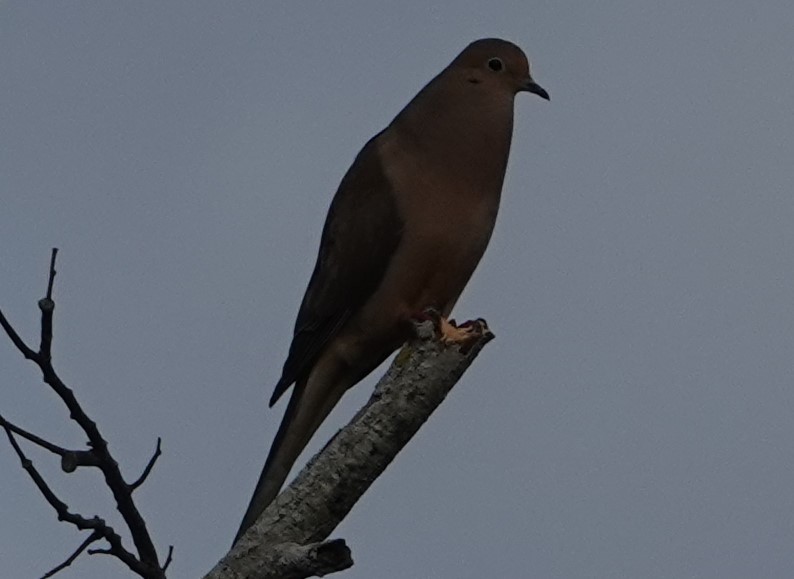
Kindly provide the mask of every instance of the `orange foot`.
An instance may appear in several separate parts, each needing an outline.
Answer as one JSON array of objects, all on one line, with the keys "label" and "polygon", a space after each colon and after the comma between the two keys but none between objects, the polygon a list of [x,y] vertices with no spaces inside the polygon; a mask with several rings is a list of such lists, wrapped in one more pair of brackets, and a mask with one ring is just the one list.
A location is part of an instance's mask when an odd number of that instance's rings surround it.
[{"label": "orange foot", "polygon": [[465,325],[457,326],[454,320],[449,320],[443,317],[439,317],[439,330],[441,342],[445,344],[462,344],[468,342],[474,337],[475,329],[473,325]]},{"label": "orange foot", "polygon": [[440,315],[438,311],[432,308],[428,308],[415,318],[422,320],[428,320],[432,321],[441,342],[446,345],[468,345],[483,336],[493,336],[485,320],[481,318],[465,322],[459,325],[456,324],[454,320],[449,320]]}]

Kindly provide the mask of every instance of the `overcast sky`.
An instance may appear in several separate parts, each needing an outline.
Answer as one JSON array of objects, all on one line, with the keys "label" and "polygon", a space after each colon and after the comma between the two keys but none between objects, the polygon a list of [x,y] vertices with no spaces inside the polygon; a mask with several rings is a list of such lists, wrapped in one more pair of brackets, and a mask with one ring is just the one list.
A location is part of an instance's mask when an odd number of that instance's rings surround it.
[{"label": "overcast sky", "polygon": [[[0,306],[30,343],[37,344],[38,300],[44,293],[50,247],[60,247],[54,355],[57,369],[100,425],[130,480],[138,475],[161,435],[164,455],[136,498],[161,552],[176,545],[170,578],[200,577],[228,550],[286,404],[266,408],[289,344],[295,314],[312,268],[328,203],[357,150],[470,41],[487,35],[508,38],[527,50],[536,79],[553,95],[550,103],[528,94],[517,98],[513,148],[497,227],[487,254],[455,311],[457,318],[486,317],[497,336],[437,412],[333,535],[348,540],[356,563],[346,578],[789,578],[794,568],[794,429],[794,5],[789,1],[515,2],[402,3],[328,2],[0,2]],[[4,577],[34,578],[61,562],[85,537],[57,520],[6,444],[0,443],[0,563]],[[9,341],[0,339],[0,414],[65,446],[79,447],[85,439]],[[114,518],[112,502],[94,470],[64,476],[51,456],[26,447],[61,498],[84,514]],[[82,556],[61,578],[126,578],[132,575],[114,559]],[[374,375],[348,395],[312,444],[315,449],[349,418],[370,393]]]}]

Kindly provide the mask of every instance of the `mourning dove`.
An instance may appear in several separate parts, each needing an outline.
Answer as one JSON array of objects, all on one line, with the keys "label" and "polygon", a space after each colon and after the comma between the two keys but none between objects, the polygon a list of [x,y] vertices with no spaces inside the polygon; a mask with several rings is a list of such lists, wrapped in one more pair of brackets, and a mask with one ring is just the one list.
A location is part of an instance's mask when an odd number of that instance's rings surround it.
[{"label": "mourning dove", "polygon": [[443,338],[448,341],[465,339],[466,330],[457,328],[445,321],[475,269],[489,242],[496,218],[512,137],[514,96],[522,90],[549,100],[549,94],[533,80],[525,54],[515,44],[499,39],[481,39],[470,44],[399,113],[389,126],[365,145],[342,180],[329,209],[315,267],[299,311],[287,360],[270,402],[271,407],[292,384],[296,385],[235,541],[252,525],[279,491],[298,456],[345,391],[363,379],[412,335],[410,320],[430,307],[440,312]]}]

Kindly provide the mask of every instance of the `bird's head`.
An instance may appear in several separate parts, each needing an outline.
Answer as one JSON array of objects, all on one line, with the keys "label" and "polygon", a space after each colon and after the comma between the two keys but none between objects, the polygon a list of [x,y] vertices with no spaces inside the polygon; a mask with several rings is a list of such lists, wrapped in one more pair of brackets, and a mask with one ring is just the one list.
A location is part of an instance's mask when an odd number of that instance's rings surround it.
[{"label": "bird's head", "polygon": [[451,64],[450,68],[464,81],[470,84],[515,95],[519,92],[530,92],[550,101],[549,93],[535,82],[531,75],[528,59],[522,50],[513,43],[500,39],[490,38],[475,41],[466,47]]}]

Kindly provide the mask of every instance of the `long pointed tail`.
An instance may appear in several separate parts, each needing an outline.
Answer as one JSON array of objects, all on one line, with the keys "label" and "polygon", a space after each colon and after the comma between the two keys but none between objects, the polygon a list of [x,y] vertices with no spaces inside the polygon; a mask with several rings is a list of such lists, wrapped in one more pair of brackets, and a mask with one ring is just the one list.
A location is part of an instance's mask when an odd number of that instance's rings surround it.
[{"label": "long pointed tail", "polygon": [[290,449],[285,447],[284,443],[289,429],[295,429],[294,418],[300,402],[301,393],[296,385],[281,423],[270,450],[251,499],[234,540],[235,544],[245,531],[255,522],[258,517],[276,496],[287,477],[290,470],[302,449],[293,445],[292,452],[286,453]]},{"label": "long pointed tail", "polygon": [[316,378],[317,374],[312,371],[312,375],[307,382],[296,384],[286,411],[272,445],[253,495],[234,540],[235,544],[240,538],[278,494],[295,462],[319,426],[331,411],[343,394],[346,389],[343,385]]}]

